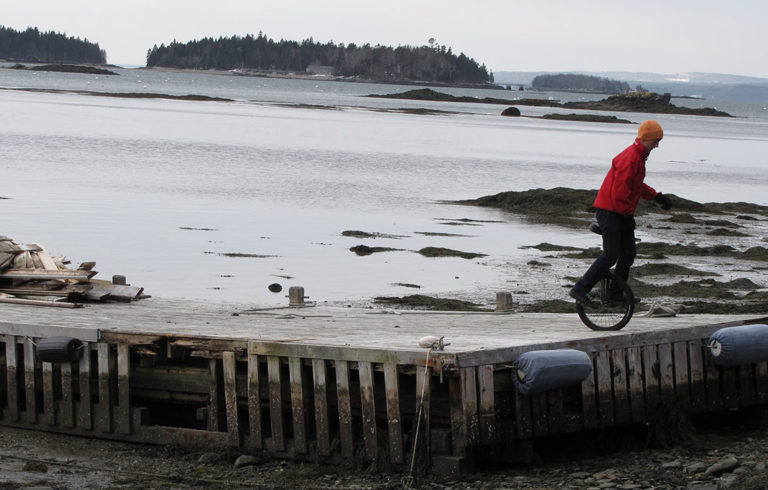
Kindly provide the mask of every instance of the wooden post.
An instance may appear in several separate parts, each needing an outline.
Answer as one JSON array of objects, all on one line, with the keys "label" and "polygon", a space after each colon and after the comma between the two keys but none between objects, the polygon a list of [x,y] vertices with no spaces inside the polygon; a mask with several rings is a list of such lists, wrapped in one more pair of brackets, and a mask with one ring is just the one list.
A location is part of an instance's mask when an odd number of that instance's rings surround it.
[{"label": "wooden post", "polygon": [[507,311],[512,310],[512,297],[511,293],[507,292],[496,292],[496,311]]},{"label": "wooden post", "polygon": [[289,369],[289,377],[293,425],[294,447],[296,452],[300,454],[307,454],[307,447],[306,414],[304,402],[302,359],[295,357],[288,357]]},{"label": "wooden post", "polygon": [[642,355],[640,347],[631,347],[627,349],[627,358],[629,390],[629,399],[632,421],[636,423],[644,422],[645,418],[645,400],[643,384]]},{"label": "wooden post", "polygon": [[248,394],[249,428],[250,437],[249,438],[249,444],[256,449],[263,449],[263,444],[261,424],[260,384],[259,377],[259,356],[249,351],[248,356],[248,386],[247,390]]},{"label": "wooden post", "polygon": [[404,460],[402,429],[400,410],[398,367],[396,363],[385,363],[384,368],[388,433],[390,453],[390,458],[393,463],[402,464]]},{"label": "wooden post", "polygon": [[314,395],[315,426],[316,428],[317,452],[319,456],[330,456],[330,443],[328,407],[326,377],[326,365],[325,360],[319,359],[312,359],[313,373]]},{"label": "wooden post", "polygon": [[363,433],[367,458],[375,463],[378,459],[378,451],[377,430],[374,391],[373,365],[369,362],[359,362],[358,367],[360,383],[361,406]]},{"label": "wooden post", "polygon": [[338,406],[339,426],[342,458],[347,459],[354,457],[354,441],[352,423],[352,415],[350,389],[349,374],[349,366],[347,361],[342,361],[336,360],[335,365]]},{"label": "wooden post", "polygon": [[112,284],[115,285],[127,285],[126,278],[124,275],[113,275],[112,278]]},{"label": "wooden post", "polygon": [[83,348],[83,353],[79,363],[79,399],[78,424],[81,429],[91,430],[93,426],[92,409],[92,403],[90,379],[91,367],[91,354],[90,343],[85,342]]},{"label": "wooden post", "polygon": [[16,344],[16,337],[11,335],[5,335],[5,345],[7,385],[7,395],[8,409],[11,421],[19,421],[19,404],[17,376],[17,372],[19,365]]},{"label": "wooden post", "polygon": [[109,344],[103,343],[98,343],[98,388],[99,394],[98,398],[99,402],[98,409],[98,425],[102,432],[109,433],[112,429],[111,411],[112,407],[110,384],[110,360],[109,358],[110,348]]},{"label": "wooden post", "polygon": [[54,426],[56,424],[55,413],[56,412],[55,408],[53,378],[53,364],[48,362],[42,362],[43,383],[44,409],[46,423],[50,426]]},{"label": "wooden post", "polygon": [[489,444],[497,442],[498,433],[497,433],[494,402],[494,370],[493,365],[483,365],[478,368],[478,382],[480,406],[479,405],[480,428],[480,436],[482,444]]},{"label": "wooden post", "polygon": [[299,286],[294,286],[289,288],[289,306],[304,306],[304,288]]},{"label": "wooden post", "polygon": [[268,362],[268,375],[269,391],[270,411],[272,451],[285,451],[282,410],[282,397],[280,367],[280,359],[276,356],[269,356],[267,360]]},{"label": "wooden post", "polygon": [[61,379],[62,397],[60,407],[60,423],[62,426],[70,428],[75,427],[75,416],[73,390],[72,379],[72,363],[66,362],[61,364]]},{"label": "wooden post", "polygon": [[236,361],[234,352],[223,352],[222,357],[224,383],[227,430],[230,437],[230,442],[232,446],[239,447],[240,443],[236,381]]},{"label": "wooden post", "polygon": [[426,366],[423,370],[421,366],[417,366],[416,383],[416,413],[418,417],[420,407],[422,420],[420,424],[419,432],[414,436],[418,438],[418,444],[417,451],[422,448],[417,455],[428,465],[430,460],[431,449],[430,416],[431,384],[431,372],[430,368]]},{"label": "wooden post", "polygon": [[218,363],[217,359],[209,359],[209,389],[208,412],[208,418],[207,429],[210,431],[219,431],[219,404],[218,387],[219,383],[218,368]]},{"label": "wooden post", "polygon": [[24,342],[24,365],[25,403],[26,413],[28,422],[34,424],[38,423],[36,394],[35,371],[35,364],[36,362],[33,342],[30,338],[26,338]]},{"label": "wooden post", "polygon": [[117,373],[118,397],[116,415],[116,421],[117,431],[121,434],[131,434],[131,416],[130,393],[130,346],[126,344],[118,344],[117,349]]}]

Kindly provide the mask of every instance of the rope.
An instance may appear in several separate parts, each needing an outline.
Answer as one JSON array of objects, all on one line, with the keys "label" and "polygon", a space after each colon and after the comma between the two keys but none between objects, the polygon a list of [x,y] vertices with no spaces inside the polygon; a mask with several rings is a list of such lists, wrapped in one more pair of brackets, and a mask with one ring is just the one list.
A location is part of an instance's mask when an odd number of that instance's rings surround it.
[{"label": "rope", "polygon": [[640,317],[673,317],[677,315],[682,308],[682,305],[678,304],[668,303],[665,304],[657,301],[654,301],[651,305],[648,311]]},{"label": "rope", "polygon": [[425,375],[425,381],[422,385],[422,391],[420,396],[419,405],[417,416],[416,434],[415,434],[410,467],[408,475],[402,479],[403,488],[407,490],[412,490],[414,481],[413,472],[414,470],[418,444],[418,438],[420,431],[420,426],[423,410],[423,404],[427,382],[426,381],[427,377],[429,374],[429,359],[434,345],[428,349],[425,364],[424,377]]}]

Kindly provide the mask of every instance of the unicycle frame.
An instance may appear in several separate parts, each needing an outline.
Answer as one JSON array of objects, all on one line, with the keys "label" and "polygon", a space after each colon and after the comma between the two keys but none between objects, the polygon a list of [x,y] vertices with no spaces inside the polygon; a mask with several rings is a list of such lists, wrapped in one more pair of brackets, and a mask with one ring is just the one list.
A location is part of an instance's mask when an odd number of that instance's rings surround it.
[{"label": "unicycle frame", "polygon": [[[580,303],[576,303],[578,316],[585,325],[592,330],[603,331],[620,330],[630,321],[634,311],[634,295],[627,283],[623,279],[612,272],[608,272],[605,277],[601,279],[593,290],[597,298],[598,308],[591,308]],[[593,233],[603,235],[597,223],[592,223],[589,228]],[[612,297],[611,292],[617,293],[618,299]]]}]

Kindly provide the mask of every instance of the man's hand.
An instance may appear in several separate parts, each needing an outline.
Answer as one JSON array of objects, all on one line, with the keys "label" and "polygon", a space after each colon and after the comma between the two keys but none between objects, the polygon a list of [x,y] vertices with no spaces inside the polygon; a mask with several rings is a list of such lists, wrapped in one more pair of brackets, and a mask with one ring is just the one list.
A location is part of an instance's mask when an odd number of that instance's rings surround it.
[{"label": "man's hand", "polygon": [[672,205],[671,199],[668,196],[664,195],[660,192],[654,197],[654,201],[660,204],[662,209],[666,211],[667,210],[671,209]]}]

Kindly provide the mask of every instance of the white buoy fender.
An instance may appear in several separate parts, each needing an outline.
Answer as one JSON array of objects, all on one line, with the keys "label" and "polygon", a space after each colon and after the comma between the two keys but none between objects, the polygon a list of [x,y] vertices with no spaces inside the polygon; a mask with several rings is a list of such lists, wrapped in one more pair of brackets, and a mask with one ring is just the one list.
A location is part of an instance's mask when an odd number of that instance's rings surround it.
[{"label": "white buoy fender", "polygon": [[732,365],[749,364],[768,360],[768,325],[759,324],[721,328],[710,336],[708,346],[715,364],[722,365]]},{"label": "white buoy fender", "polygon": [[575,349],[556,349],[552,350],[529,351],[520,356],[516,362],[517,374],[514,378],[519,392],[524,395],[529,395],[580,383],[592,373],[592,361],[586,353]]},{"label": "white buoy fender", "polygon": [[78,361],[82,356],[82,343],[79,339],[67,337],[52,337],[39,340],[36,348],[37,356],[42,362],[58,363]]}]

